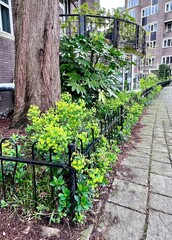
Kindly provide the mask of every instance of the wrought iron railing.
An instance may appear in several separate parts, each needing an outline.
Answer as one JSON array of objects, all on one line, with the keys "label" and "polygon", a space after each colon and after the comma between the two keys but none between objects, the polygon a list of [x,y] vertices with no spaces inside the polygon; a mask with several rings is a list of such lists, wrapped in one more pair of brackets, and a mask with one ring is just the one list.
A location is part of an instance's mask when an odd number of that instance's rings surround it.
[{"label": "wrought iron railing", "polygon": [[[34,204],[35,210],[39,201],[39,197],[37,193],[37,187],[38,183],[36,175],[36,167],[45,167],[50,169],[46,172],[43,177],[47,177],[45,176],[48,175],[51,183],[53,181],[54,171],[56,169],[66,169],[67,171],[68,186],[70,190],[70,211],[71,219],[73,219],[75,212],[75,196],[77,188],[77,173],[75,169],[71,166],[73,153],[78,150],[85,156],[89,157],[92,152],[96,151],[96,145],[100,140],[102,136],[105,136],[111,145],[111,140],[115,140],[118,141],[119,139],[118,131],[123,129],[124,120],[127,116],[129,112],[129,107],[137,101],[139,100],[136,94],[126,104],[118,107],[110,114],[105,116],[99,123],[100,131],[100,135],[95,138],[94,130],[91,128],[92,137],[92,141],[84,148],[82,140],[79,139],[68,145],[68,159],[66,159],[66,163],[58,163],[53,160],[53,154],[50,149],[49,154],[48,160],[40,160],[36,155],[35,150],[36,142],[32,145],[31,152],[31,159],[26,159],[19,157],[19,153],[17,144],[10,138],[3,138],[0,142],[0,159],[1,163],[0,170],[0,174],[1,178],[0,183],[0,188],[1,190],[0,197],[3,197],[5,201],[7,198],[8,187],[8,183],[4,169],[5,165],[9,162],[13,163],[12,170],[11,168],[12,176],[11,183],[13,187],[13,194],[15,195],[17,191],[15,190],[18,185],[18,182],[16,182],[16,176],[18,165],[21,163],[28,165],[24,168],[24,172],[28,170],[27,166],[31,166],[31,171],[28,173],[32,174],[32,196]],[[3,143],[6,141],[11,141],[14,147],[13,146],[14,151],[13,154],[16,157],[8,157],[3,155]],[[55,206],[58,196],[55,196],[54,188],[55,187],[51,186],[50,191],[52,206]],[[147,96],[154,88],[153,86],[142,93],[141,97]],[[156,84],[163,87],[169,85],[172,81],[172,80]]]},{"label": "wrought iron railing", "polygon": [[140,26],[136,23],[121,19],[117,19],[113,17],[102,16],[94,15],[87,15],[72,14],[68,15],[60,15],[60,31],[61,35],[72,36],[76,34],[81,34],[85,36],[89,37],[91,33],[96,32],[100,33],[104,33],[105,37],[112,43],[114,47],[121,48],[133,49],[141,53],[145,54],[146,44],[146,31]]}]

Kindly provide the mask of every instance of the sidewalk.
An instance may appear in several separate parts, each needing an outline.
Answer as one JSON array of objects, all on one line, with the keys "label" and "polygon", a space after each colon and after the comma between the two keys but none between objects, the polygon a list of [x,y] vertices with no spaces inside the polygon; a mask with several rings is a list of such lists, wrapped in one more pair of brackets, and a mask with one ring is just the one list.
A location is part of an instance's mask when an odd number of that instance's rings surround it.
[{"label": "sidewalk", "polygon": [[135,148],[129,152],[129,156],[122,161],[122,170],[117,173],[118,177],[114,180],[109,197],[105,205],[103,218],[100,219],[98,225],[97,230],[100,235],[100,239],[109,240],[172,240],[172,170],[171,166],[172,162],[171,157],[172,159],[172,87],[166,87],[161,92],[159,96],[147,110],[146,113],[141,122],[143,127],[138,134],[141,140],[141,141],[135,144]]}]

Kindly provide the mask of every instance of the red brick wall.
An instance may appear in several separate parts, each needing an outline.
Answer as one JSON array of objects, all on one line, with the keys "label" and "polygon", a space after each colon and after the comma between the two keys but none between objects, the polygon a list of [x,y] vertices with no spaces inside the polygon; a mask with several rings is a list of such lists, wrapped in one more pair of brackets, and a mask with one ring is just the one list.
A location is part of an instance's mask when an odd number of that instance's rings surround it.
[{"label": "red brick wall", "polygon": [[[2,36],[0,34],[0,83],[6,83],[13,82],[14,78],[14,65],[15,61],[14,52],[14,40],[9,39],[4,36],[6,35]],[[0,92],[0,113],[7,113],[13,107],[13,103],[12,94],[11,92]],[[12,0],[13,12],[14,14],[14,1],[16,0]]]}]

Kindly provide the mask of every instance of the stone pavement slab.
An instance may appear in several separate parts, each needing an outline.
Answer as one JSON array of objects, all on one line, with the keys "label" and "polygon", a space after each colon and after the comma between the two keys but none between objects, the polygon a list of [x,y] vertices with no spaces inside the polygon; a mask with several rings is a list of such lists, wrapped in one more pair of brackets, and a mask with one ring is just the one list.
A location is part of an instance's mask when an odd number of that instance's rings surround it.
[{"label": "stone pavement slab", "polygon": [[156,161],[152,161],[151,172],[154,173],[165,176],[172,177],[172,169],[171,164],[158,162]]},{"label": "stone pavement slab", "polygon": [[167,197],[162,195],[151,193],[150,196],[150,200],[149,207],[154,209],[156,210],[163,211],[161,212],[172,214],[172,199],[171,197]]},{"label": "stone pavement slab", "polygon": [[151,173],[150,176],[150,191],[152,192],[161,194],[172,197],[172,178],[168,177],[155,174]]},{"label": "stone pavement slab", "polygon": [[172,238],[172,216],[167,214],[162,213],[151,210],[150,209],[149,220],[147,236],[146,240],[171,240]]},{"label": "stone pavement slab", "polygon": [[165,145],[166,143],[164,136],[162,137],[154,137],[153,140],[153,144],[158,144]]},{"label": "stone pavement slab", "polygon": [[137,167],[138,168],[149,169],[149,161],[150,161],[149,157],[142,157],[132,156],[128,156],[130,157],[126,157],[123,161],[123,164],[129,166]]},{"label": "stone pavement slab", "polygon": [[154,151],[153,153],[152,151],[151,158],[153,161],[157,161],[166,163],[170,163],[170,161],[168,153],[158,152],[160,151]]},{"label": "stone pavement slab", "polygon": [[142,157],[146,157],[146,158],[150,156],[151,149],[145,148],[144,149],[144,145],[143,147],[139,147],[135,148],[130,151],[129,152],[130,157],[131,155],[134,156]]},{"label": "stone pavement slab", "polygon": [[112,185],[112,188],[109,195],[108,201],[111,202],[130,208],[134,210],[140,211],[140,212],[144,213],[146,212],[147,196],[148,192],[148,188],[144,186],[138,185],[137,184],[122,180],[118,179],[115,179]]},{"label": "stone pavement slab", "polygon": [[168,153],[167,146],[166,145],[158,144],[152,144],[152,148],[153,152],[156,151],[165,152],[163,153]]},{"label": "stone pavement slab", "polygon": [[124,180],[132,182],[138,184],[146,186],[148,185],[148,170],[132,167],[124,165],[122,165],[120,171],[117,171],[117,174],[118,178]]},{"label": "stone pavement slab", "polygon": [[144,230],[144,226],[146,215],[116,205],[111,203],[106,203],[104,212],[104,216],[101,219],[101,221],[98,226],[97,230],[102,236],[103,237],[99,239],[110,240],[138,240],[142,238]]},{"label": "stone pavement slab", "polygon": [[161,138],[164,138],[164,132],[155,132],[154,130],[153,137]]},{"label": "stone pavement slab", "polygon": [[167,142],[168,145],[172,145],[172,133],[165,133],[165,135]]}]

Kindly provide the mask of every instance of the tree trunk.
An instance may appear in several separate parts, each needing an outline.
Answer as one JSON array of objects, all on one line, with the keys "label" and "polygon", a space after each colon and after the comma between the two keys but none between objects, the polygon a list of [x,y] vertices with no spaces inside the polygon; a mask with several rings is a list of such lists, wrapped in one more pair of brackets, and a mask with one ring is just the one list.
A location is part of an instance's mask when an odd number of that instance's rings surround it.
[{"label": "tree trunk", "polygon": [[15,74],[15,103],[12,127],[18,127],[24,124],[26,120],[28,110],[32,104],[39,106],[42,112],[44,112],[51,107],[53,107],[60,97],[60,91],[59,58],[59,0],[16,0],[16,43]]}]

